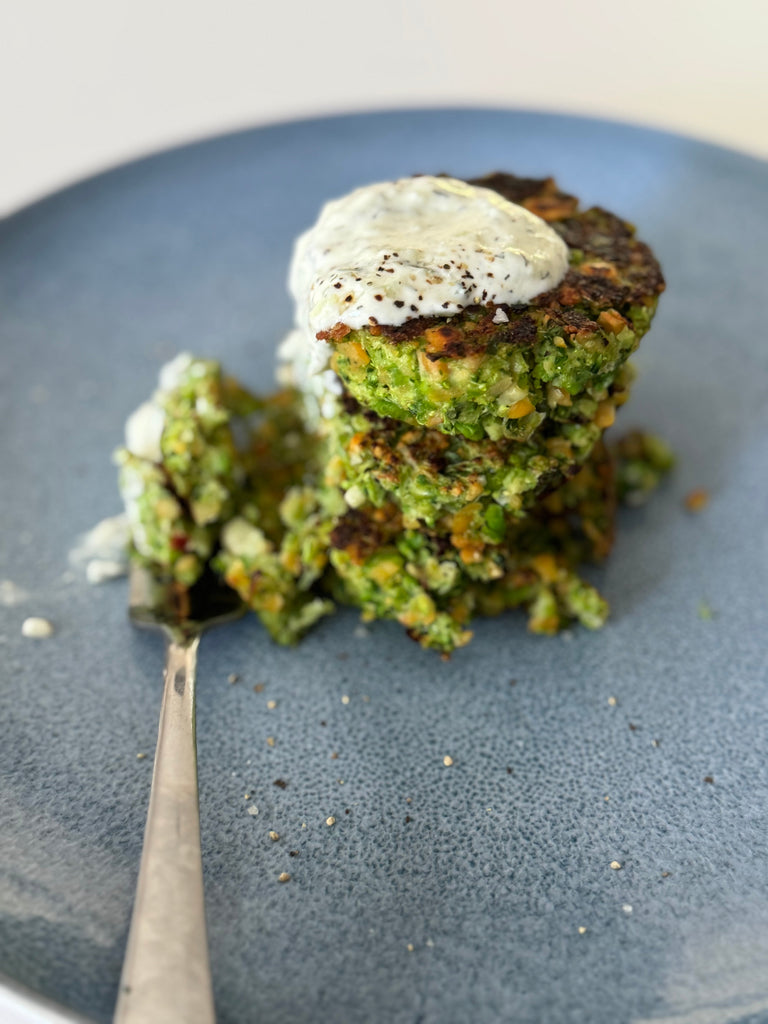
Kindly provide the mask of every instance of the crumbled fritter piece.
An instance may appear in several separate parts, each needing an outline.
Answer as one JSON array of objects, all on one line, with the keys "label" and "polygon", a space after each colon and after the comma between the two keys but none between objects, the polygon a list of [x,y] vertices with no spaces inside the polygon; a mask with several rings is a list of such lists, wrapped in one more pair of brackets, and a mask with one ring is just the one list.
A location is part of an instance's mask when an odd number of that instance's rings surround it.
[{"label": "crumbled fritter piece", "polygon": [[192,586],[203,573],[205,566],[215,547],[215,527],[210,524],[200,525],[194,522],[185,505],[172,489],[161,466],[133,455],[123,448],[115,454],[120,468],[120,486],[131,526],[132,557],[135,561],[171,578],[186,586]]},{"label": "crumbled fritter piece", "polygon": [[189,587],[199,578],[216,546],[220,525],[234,513],[245,481],[245,471],[237,450],[234,429],[236,420],[251,415],[259,402],[236,383],[223,377],[218,362],[183,356],[174,361],[175,378],[173,386],[156,391],[151,406],[162,427],[155,457],[121,448],[114,455],[120,470],[120,485],[129,519],[135,559],[155,571]]},{"label": "crumbled fritter piece", "polygon": [[395,497],[408,522],[414,525],[419,520],[431,526],[445,512],[456,512],[477,501],[485,508],[521,514],[542,491],[550,488],[584,462],[603,432],[595,422],[559,424],[540,432],[528,442],[496,441],[486,438],[476,442],[378,415],[358,406],[354,399],[347,397],[344,408],[325,424],[328,456],[325,462],[325,482],[343,487],[351,501],[370,501],[378,506]]},{"label": "crumbled fritter piece", "polygon": [[260,528],[241,518],[232,519],[222,530],[220,551],[213,559],[213,567],[257,615],[276,641],[283,644],[293,644],[319,619],[331,613],[334,607],[331,601],[313,593],[312,589],[323,574],[328,563],[329,536],[332,520],[319,508],[315,494],[309,489],[292,488],[280,504],[280,516],[285,531],[279,546],[275,545]]},{"label": "crumbled fritter piece", "polygon": [[675,462],[674,455],[666,442],[654,434],[636,430],[625,435],[612,443],[611,447],[616,463],[617,492],[618,498],[623,504],[634,506],[644,504],[659,485],[664,476],[670,472]]},{"label": "crumbled fritter piece", "polygon": [[251,417],[251,432],[243,453],[243,460],[248,476],[246,503],[242,514],[255,522],[274,543],[279,543],[285,530],[279,511],[281,502],[289,490],[314,479],[317,471],[318,441],[314,434],[306,428],[301,412],[302,406],[299,394],[291,389],[283,389],[261,400],[258,417]]}]

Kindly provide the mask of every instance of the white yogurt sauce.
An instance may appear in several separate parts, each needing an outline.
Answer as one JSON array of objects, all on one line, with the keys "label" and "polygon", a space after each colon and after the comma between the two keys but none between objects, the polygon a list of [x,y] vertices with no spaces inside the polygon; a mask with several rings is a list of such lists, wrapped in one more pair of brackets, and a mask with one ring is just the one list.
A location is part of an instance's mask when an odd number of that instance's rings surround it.
[{"label": "white yogurt sauce", "polygon": [[415,317],[442,315],[450,316],[476,304],[522,304],[560,283],[568,267],[568,249],[561,238],[544,220],[492,191],[454,179],[423,176],[365,186],[325,205],[315,225],[296,240],[288,284],[296,305],[297,336],[285,354],[294,367],[294,378],[301,387],[308,376],[326,369],[331,348],[315,336],[340,322],[354,329],[376,323],[398,326]]},{"label": "white yogurt sauce", "polygon": [[[277,352],[278,363],[277,376],[281,385],[297,387],[304,395],[304,412],[309,427],[316,428],[320,418],[330,418],[336,413],[336,397],[342,393],[341,381],[327,363],[330,356],[330,347],[325,342],[309,337],[306,332],[294,328],[279,345]],[[322,360],[319,364],[312,354],[320,354]]]},{"label": "white yogurt sauce", "polygon": [[186,352],[182,352],[162,367],[159,373],[158,388],[150,400],[143,403],[128,417],[125,427],[125,446],[130,452],[138,457],[159,463],[162,458],[161,441],[165,423],[165,412],[163,406],[163,400],[166,394],[179,387],[194,360],[192,355]]}]

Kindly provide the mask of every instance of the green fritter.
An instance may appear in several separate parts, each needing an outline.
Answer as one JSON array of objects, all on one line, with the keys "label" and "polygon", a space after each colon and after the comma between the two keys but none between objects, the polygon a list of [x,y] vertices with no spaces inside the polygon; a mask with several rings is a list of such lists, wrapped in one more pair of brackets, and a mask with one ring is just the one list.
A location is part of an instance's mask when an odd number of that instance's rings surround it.
[{"label": "green fritter", "polygon": [[543,514],[519,527],[502,543],[473,548],[473,556],[468,562],[461,538],[441,532],[403,528],[395,507],[354,509],[338,519],[332,531],[330,561],[336,573],[334,594],[338,599],[359,606],[367,621],[391,617],[422,645],[446,654],[468,643],[472,635],[466,627],[474,614],[497,614],[511,607],[526,607],[529,629],[536,633],[554,633],[575,621],[591,629],[600,629],[609,611],[606,601],[577,572],[579,561],[604,557],[609,548],[613,525],[612,473],[608,472],[581,483],[586,496],[581,499],[574,495],[563,503],[571,505],[567,532],[563,537],[558,528],[566,521],[560,510],[550,518]]},{"label": "green fritter", "polygon": [[[606,559],[614,541],[618,483],[626,469],[627,443],[620,440],[610,448],[600,442],[583,468],[574,477],[540,501],[525,517],[514,522],[503,540],[495,543],[474,530],[465,509],[461,525],[454,516],[453,529],[407,529],[395,505],[350,509],[337,518],[330,536],[333,592],[338,599],[361,607],[365,619],[393,619],[404,625],[412,639],[445,655],[472,639],[467,626],[474,615],[495,615],[517,606],[526,609],[531,632],[551,635],[577,621],[589,629],[599,629],[608,617],[608,604],[595,588],[579,575],[579,565]],[[633,464],[637,466],[637,451],[648,443],[656,451],[658,440],[635,434],[629,443]],[[655,485],[670,466],[654,456]]]},{"label": "green fritter", "polygon": [[566,421],[586,416],[612,416],[604,396],[651,323],[664,282],[662,272],[649,247],[635,237],[635,227],[599,207],[579,212],[576,199],[558,192],[552,179],[533,180],[498,174],[471,183],[492,189],[546,219],[569,247],[569,268],[561,284],[524,305],[473,306],[452,317],[418,317],[399,326],[376,324],[354,330],[341,323],[318,335],[333,346],[331,365],[351,394],[364,406],[384,416],[472,439],[527,439],[547,419]]},{"label": "green fritter", "polygon": [[[602,435],[607,419],[592,408],[590,417],[563,423],[549,421],[526,442],[485,438],[475,441],[379,415],[363,407],[347,393],[339,400],[337,413],[322,424],[326,437],[325,483],[342,488],[351,507],[368,501],[377,506],[394,499],[409,527],[421,523],[432,526],[447,513],[457,513],[469,505],[480,504],[487,515],[489,529],[503,530],[507,517],[523,515],[539,495],[555,487],[578,470]],[[610,392],[603,395],[603,412],[610,406],[612,421],[615,408],[627,400],[631,374],[629,365],[622,367]]]}]

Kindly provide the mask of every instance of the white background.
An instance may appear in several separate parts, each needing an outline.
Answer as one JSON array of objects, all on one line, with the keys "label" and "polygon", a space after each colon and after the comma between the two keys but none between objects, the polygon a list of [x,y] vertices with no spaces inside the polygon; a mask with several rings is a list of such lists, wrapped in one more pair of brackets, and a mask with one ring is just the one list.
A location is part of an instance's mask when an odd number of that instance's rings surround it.
[{"label": "white background", "polygon": [[396,106],[486,104],[591,114],[669,128],[768,157],[768,4],[763,0],[412,0],[218,0],[0,0],[0,213],[84,175],[165,146],[233,128],[311,114]]}]

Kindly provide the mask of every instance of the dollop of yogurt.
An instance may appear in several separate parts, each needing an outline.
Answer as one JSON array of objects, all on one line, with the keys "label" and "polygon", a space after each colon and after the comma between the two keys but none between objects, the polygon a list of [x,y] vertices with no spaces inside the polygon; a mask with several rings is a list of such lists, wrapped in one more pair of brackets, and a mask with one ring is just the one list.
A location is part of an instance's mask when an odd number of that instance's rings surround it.
[{"label": "dollop of yogurt", "polygon": [[315,336],[342,323],[354,329],[378,323],[396,326],[416,317],[455,314],[474,304],[523,304],[562,281],[568,265],[568,249],[562,239],[543,219],[491,190],[450,178],[422,176],[368,185],[324,205],[316,224],[296,240],[288,285],[296,305],[296,327],[302,344],[294,337],[290,353],[297,381],[326,369],[330,347]]}]

